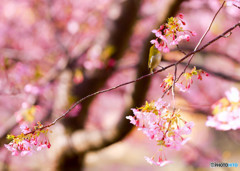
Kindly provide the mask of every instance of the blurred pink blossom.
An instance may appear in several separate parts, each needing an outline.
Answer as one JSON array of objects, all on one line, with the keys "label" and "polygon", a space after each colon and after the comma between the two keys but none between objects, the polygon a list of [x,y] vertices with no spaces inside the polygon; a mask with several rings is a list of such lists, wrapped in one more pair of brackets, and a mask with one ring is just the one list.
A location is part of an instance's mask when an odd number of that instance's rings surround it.
[{"label": "blurred pink blossom", "polygon": [[226,3],[227,6],[231,6],[235,5],[239,6],[240,4],[240,0],[227,0]]},{"label": "blurred pink blossom", "polygon": [[169,163],[172,163],[172,161],[164,160],[163,161],[160,157],[158,161],[154,161],[153,157],[151,158],[150,158],[146,156],[144,157],[147,162],[152,165],[153,164],[161,167],[164,166]]},{"label": "blurred pink blossom", "polygon": [[213,111],[214,116],[208,116],[206,124],[206,126],[213,127],[217,129],[218,130],[226,131],[229,130],[235,130],[240,128],[240,100],[239,91],[237,88],[233,87],[230,90],[225,93],[227,98],[223,98],[219,100],[219,101],[212,105]]}]

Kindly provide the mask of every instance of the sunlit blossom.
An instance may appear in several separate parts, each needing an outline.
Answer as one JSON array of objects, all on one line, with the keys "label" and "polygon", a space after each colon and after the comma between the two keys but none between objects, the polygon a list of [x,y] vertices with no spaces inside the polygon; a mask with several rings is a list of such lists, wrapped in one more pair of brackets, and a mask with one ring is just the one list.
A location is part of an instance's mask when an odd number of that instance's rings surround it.
[{"label": "sunlit blossom", "polygon": [[[146,102],[146,103],[143,107],[136,109],[132,109],[134,116],[127,116],[126,118],[130,120],[130,122],[134,125],[146,135],[150,140],[154,140],[159,145],[161,149],[164,148],[168,148],[178,150],[185,144],[187,140],[184,136],[190,134],[194,124],[193,122],[187,122],[182,119],[181,115],[179,110],[173,112],[173,111],[169,110],[169,104],[160,98],[156,101],[152,101],[151,103]],[[159,166],[163,166],[168,163],[169,163],[165,156],[161,158],[160,156],[161,160],[155,161],[151,158],[146,157],[145,159],[151,164],[154,164]]]}]

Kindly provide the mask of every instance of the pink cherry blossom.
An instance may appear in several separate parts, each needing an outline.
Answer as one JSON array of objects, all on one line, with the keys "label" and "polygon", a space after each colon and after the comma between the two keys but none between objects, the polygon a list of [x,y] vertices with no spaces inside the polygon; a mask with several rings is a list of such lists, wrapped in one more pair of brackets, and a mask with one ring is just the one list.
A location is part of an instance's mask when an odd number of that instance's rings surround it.
[{"label": "pink cherry blossom", "polygon": [[180,13],[178,16],[173,18],[174,17],[169,18],[167,23],[163,25],[162,24],[158,30],[155,29],[151,32],[154,33],[157,38],[153,40],[150,41],[151,44],[154,44],[157,49],[161,52],[162,52],[166,53],[170,51],[169,47],[174,45],[178,45],[182,40],[186,40],[189,41],[190,39],[190,35],[195,36],[196,34],[195,32],[183,29],[184,25],[186,25],[186,24],[183,20],[183,14]]},{"label": "pink cherry blossom", "polygon": [[23,124],[19,126],[21,127],[20,128],[23,134],[27,134],[27,133],[31,132],[31,131],[27,124]]},{"label": "pink cherry blossom", "polygon": [[194,122],[187,122],[180,130],[179,128],[179,133],[180,135],[185,134],[187,135],[191,133],[191,131],[194,126]]},{"label": "pink cherry blossom", "polygon": [[37,150],[38,151],[42,150],[44,148],[50,148],[51,146],[51,145],[46,135],[48,133],[48,129],[43,130],[45,129],[39,130],[38,127],[39,129],[41,125],[39,122],[37,127],[36,125],[36,130],[33,132],[32,133],[30,129],[26,124],[22,124],[20,127],[23,133],[17,136],[11,135],[8,136],[13,140],[8,144],[3,145],[10,151],[12,152],[12,155],[17,156],[20,154],[22,155],[20,156],[30,155]]},{"label": "pink cherry blossom", "polygon": [[229,92],[228,90],[226,93],[225,92],[226,96],[230,102],[239,102],[240,100],[240,95],[238,89],[234,87],[232,87]]},{"label": "pink cherry blossom", "polygon": [[226,98],[223,98],[219,100],[219,101],[212,105],[213,111],[214,116],[208,116],[206,124],[206,126],[213,127],[217,129],[218,130],[226,131],[231,130],[236,130],[240,128],[240,103],[239,92],[237,88],[232,87],[230,90],[231,91],[226,91]]},{"label": "pink cherry blossom", "polygon": [[131,124],[136,125],[136,121],[134,117],[132,116],[126,116],[126,119],[129,119]]},{"label": "pink cherry blossom", "polygon": [[231,6],[235,5],[239,6],[240,4],[240,0],[227,0],[226,3],[227,6]]},{"label": "pink cherry blossom", "polygon": [[162,167],[166,165],[167,164],[172,163],[172,161],[164,160],[159,159],[158,161],[154,161],[154,159],[152,158],[150,158],[146,156],[144,157],[147,162],[152,165],[152,164]]},{"label": "pink cherry blossom", "polygon": [[203,75],[208,76],[208,73],[200,69],[196,69],[196,67],[195,67],[190,71],[192,72],[185,72],[184,74],[184,78],[180,83],[176,83],[175,85],[178,89],[179,88],[180,91],[184,92],[188,92],[189,88],[190,88],[192,83],[193,83],[193,76],[197,76],[198,79],[202,80],[202,74],[205,74]]},{"label": "pink cherry blossom", "polygon": [[186,86],[180,83],[175,83],[175,85],[178,89],[179,88],[180,91],[183,92],[188,92],[188,90],[190,89],[186,88]]},{"label": "pink cherry blossom", "polygon": [[[190,134],[194,124],[193,122],[187,122],[182,119],[179,110],[174,112],[168,109],[170,105],[161,98],[156,101],[150,103],[146,102],[146,105],[140,108],[136,109],[132,109],[134,116],[127,116],[126,118],[141,131],[151,140],[154,140],[162,148],[168,148],[178,150],[185,144],[188,139],[185,138],[184,135]],[[166,159],[166,157],[160,157],[158,161],[154,161],[153,158],[145,158],[150,164],[154,164],[159,166],[163,166],[169,162],[166,160],[162,160],[162,158]],[[181,123],[177,122],[177,120],[183,121]]]},{"label": "pink cherry blossom", "polygon": [[4,144],[5,148],[6,148],[10,151],[11,151],[13,156],[18,156],[19,154],[18,150],[17,149],[13,147],[13,143],[9,143],[8,145],[6,144]]}]

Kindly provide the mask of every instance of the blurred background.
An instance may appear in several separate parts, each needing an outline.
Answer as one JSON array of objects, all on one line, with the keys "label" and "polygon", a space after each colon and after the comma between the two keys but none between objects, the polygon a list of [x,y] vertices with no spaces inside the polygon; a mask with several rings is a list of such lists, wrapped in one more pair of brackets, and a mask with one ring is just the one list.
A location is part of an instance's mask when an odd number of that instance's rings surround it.
[{"label": "blurred background", "polygon": [[[147,65],[150,42],[154,37],[152,30],[156,29],[170,17],[183,12],[187,29],[195,31],[198,35],[190,38],[190,42],[182,41],[179,46],[181,50],[187,53],[192,51],[212,20],[222,1],[214,0],[89,0],[1,0],[0,9],[0,109],[1,113],[0,128],[0,170],[103,170],[211,170],[209,162],[238,162],[240,155],[239,146],[240,140],[239,131],[219,131],[205,126],[207,116],[211,115],[211,105],[224,96],[226,90],[233,86],[239,88],[240,74],[240,66],[239,29],[235,29],[229,37],[220,39],[202,51],[196,54],[189,68],[190,71],[194,66],[209,73],[209,77],[204,77],[202,81],[194,79],[189,93],[176,92],[176,106],[181,110],[186,121],[195,121],[195,126],[190,136],[191,140],[179,151],[166,151],[167,159],[175,162],[162,168],[150,165],[144,160],[144,156],[151,157],[159,148],[156,144],[131,125],[125,117],[132,114],[131,108],[141,107],[147,101],[156,100],[162,96],[163,90],[160,86],[167,74],[174,72],[173,68],[129,85],[124,86],[112,91],[91,97],[80,104],[63,119],[50,128],[53,132],[48,136],[52,145],[50,149],[45,149],[30,156],[13,156],[3,145],[9,142],[5,139],[7,134],[20,134],[19,125],[24,122],[33,127],[38,120],[45,125],[52,122],[64,112],[76,101],[90,94],[100,90],[113,87],[125,82],[130,81],[149,73]],[[202,44],[203,45],[237,23],[240,18],[239,9],[234,7],[224,7],[217,17],[210,31]],[[172,48],[170,53],[164,54],[161,66],[166,66],[175,62],[185,56],[176,48]],[[186,60],[178,68],[179,73],[185,68]],[[168,95],[163,98],[170,103],[172,98]],[[238,168],[229,168],[230,171]]]}]

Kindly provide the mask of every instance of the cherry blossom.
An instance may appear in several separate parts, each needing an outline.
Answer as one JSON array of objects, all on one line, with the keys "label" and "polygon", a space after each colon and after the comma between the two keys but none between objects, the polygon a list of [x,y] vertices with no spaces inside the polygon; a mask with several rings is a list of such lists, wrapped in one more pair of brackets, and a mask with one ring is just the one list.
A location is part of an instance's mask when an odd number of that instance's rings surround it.
[{"label": "cherry blossom", "polygon": [[172,163],[172,161],[165,160],[161,160],[163,159],[159,157],[158,161],[156,161],[155,162],[154,157],[150,158],[146,156],[144,157],[146,161],[150,164],[153,164],[161,167],[166,165],[167,164]]},{"label": "cherry blossom", "polygon": [[180,13],[177,17],[173,17],[169,18],[167,23],[163,25],[162,24],[158,30],[155,29],[151,32],[154,33],[157,38],[150,41],[152,45],[153,43],[157,49],[161,52],[162,52],[166,53],[170,51],[169,47],[174,45],[178,45],[180,41],[185,40],[189,41],[190,39],[190,35],[194,36],[197,34],[194,32],[189,30],[185,30],[183,29],[184,25],[186,25],[185,21],[183,21],[183,14]]},{"label": "cherry blossom", "polygon": [[[193,82],[193,76],[197,76],[197,79],[202,80],[202,74],[205,74],[205,76],[208,76],[208,73],[200,69],[196,69],[196,67],[194,67],[190,72],[186,72],[182,75],[184,76],[182,81],[180,83],[178,82],[175,83],[176,87],[180,89],[179,90],[183,92],[187,92],[188,91],[190,87]],[[169,92],[170,88],[174,83],[174,77],[173,75],[169,73],[167,77],[163,80],[163,83],[159,86],[163,87],[163,91],[165,92],[165,91]]]},{"label": "cherry blossom", "polygon": [[[188,139],[183,136],[190,134],[194,124],[193,122],[188,122],[184,121],[181,117],[180,110],[172,111],[169,110],[169,104],[160,98],[156,101],[152,101],[151,103],[146,102],[146,103],[143,107],[136,109],[132,109],[134,116],[127,116],[126,118],[130,120],[130,122],[134,125],[140,130],[151,140],[156,141],[157,144],[160,145],[160,149],[167,148],[172,149],[179,150],[183,144],[185,144]],[[170,162],[166,160],[166,157],[160,157],[158,161],[155,161],[151,158],[146,157],[145,159],[151,164],[160,165],[158,166],[163,166]]]},{"label": "cherry blossom", "polygon": [[28,124],[23,124],[19,126],[21,127],[20,128],[23,134],[26,134],[31,132],[30,128],[26,125]]},{"label": "cherry blossom", "polygon": [[227,0],[226,3],[227,6],[232,6],[237,5],[235,6],[240,6],[240,0]]},{"label": "cherry blossom", "polygon": [[182,92],[188,92],[189,89],[184,85],[180,83],[176,83],[175,86]]},{"label": "cherry blossom", "polygon": [[230,102],[234,102],[238,103],[240,101],[240,97],[238,89],[234,87],[232,87],[229,92],[228,90],[226,93],[227,98]]},{"label": "cherry blossom", "polygon": [[36,150],[39,151],[43,149],[44,148],[50,148],[51,146],[49,139],[47,137],[47,133],[50,131],[47,129],[42,129],[41,130],[42,126],[38,121],[38,125],[35,127],[35,131],[31,131],[31,129],[25,124],[20,125],[20,130],[21,128],[22,132],[21,134],[16,136],[12,135],[8,135],[8,139],[9,139],[12,141],[8,144],[4,144],[4,145],[8,150],[12,152],[12,155],[17,156],[20,154],[21,156],[30,155]]},{"label": "cherry blossom", "polygon": [[240,98],[239,91],[237,88],[233,87],[230,90],[225,93],[226,95],[227,96],[223,98],[218,101],[214,104],[212,106],[213,112],[212,110],[213,116],[208,116],[207,123],[206,121],[206,126],[213,127],[217,129],[218,130],[226,131],[229,130],[235,130],[240,128]]}]

